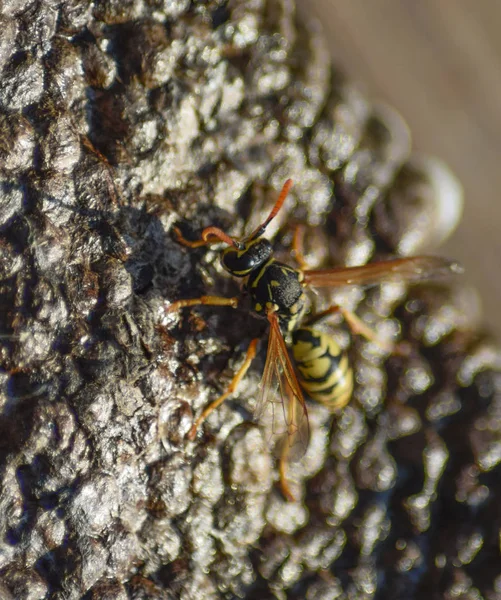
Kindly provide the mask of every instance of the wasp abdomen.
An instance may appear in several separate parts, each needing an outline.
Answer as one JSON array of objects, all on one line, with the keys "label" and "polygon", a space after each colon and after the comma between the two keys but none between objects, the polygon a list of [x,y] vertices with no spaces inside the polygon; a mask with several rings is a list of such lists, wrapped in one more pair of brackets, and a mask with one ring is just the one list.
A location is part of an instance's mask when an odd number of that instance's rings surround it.
[{"label": "wasp abdomen", "polygon": [[339,346],[332,336],[314,329],[304,327],[296,330],[293,334],[293,353],[298,373],[298,379],[301,386],[312,399],[325,405],[332,410],[342,408],[349,402],[353,389],[353,373],[347,355]]}]

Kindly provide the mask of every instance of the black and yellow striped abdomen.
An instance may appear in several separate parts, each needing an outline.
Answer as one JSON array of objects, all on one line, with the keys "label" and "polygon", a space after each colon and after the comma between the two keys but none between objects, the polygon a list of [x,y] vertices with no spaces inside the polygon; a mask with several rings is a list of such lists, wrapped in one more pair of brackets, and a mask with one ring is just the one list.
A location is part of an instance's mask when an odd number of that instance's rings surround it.
[{"label": "black and yellow striped abdomen", "polygon": [[332,410],[343,408],[350,400],[353,390],[353,373],[346,354],[331,336],[323,332],[310,328],[303,327],[293,332],[293,344],[292,349],[298,373],[298,380],[304,391],[314,400],[323,404]]}]

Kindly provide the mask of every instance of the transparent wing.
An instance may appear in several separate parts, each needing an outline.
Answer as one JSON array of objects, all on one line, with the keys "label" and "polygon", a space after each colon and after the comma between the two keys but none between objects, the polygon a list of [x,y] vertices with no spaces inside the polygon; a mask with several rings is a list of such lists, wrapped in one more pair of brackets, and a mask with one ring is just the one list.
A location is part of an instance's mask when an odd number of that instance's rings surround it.
[{"label": "transparent wing", "polygon": [[381,261],[358,267],[345,267],[322,270],[304,270],[305,283],[314,287],[329,287],[355,285],[370,286],[390,282],[403,282],[416,283],[422,281],[446,277],[463,271],[462,267],[456,262],[438,257],[416,256],[385,261]]},{"label": "transparent wing", "polygon": [[261,418],[268,409],[271,413],[273,436],[278,436],[284,440],[277,445],[281,454],[286,443],[288,460],[297,460],[302,457],[307,447],[309,438],[309,428],[306,404],[281,332],[277,316],[273,313],[268,315],[270,329],[266,361],[260,387],[260,393],[256,409],[256,418]]}]

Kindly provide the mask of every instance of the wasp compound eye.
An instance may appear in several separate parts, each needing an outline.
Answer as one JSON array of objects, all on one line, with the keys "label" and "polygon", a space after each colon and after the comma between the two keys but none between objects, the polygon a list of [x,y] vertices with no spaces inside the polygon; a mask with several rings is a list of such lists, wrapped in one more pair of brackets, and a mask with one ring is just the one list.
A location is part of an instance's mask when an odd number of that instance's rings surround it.
[{"label": "wasp compound eye", "polygon": [[244,248],[240,250],[233,247],[228,248],[223,251],[221,258],[222,266],[230,273],[235,276],[240,277],[248,276],[250,272],[266,262],[272,256],[272,247],[270,242],[265,239],[259,239],[246,244]]}]

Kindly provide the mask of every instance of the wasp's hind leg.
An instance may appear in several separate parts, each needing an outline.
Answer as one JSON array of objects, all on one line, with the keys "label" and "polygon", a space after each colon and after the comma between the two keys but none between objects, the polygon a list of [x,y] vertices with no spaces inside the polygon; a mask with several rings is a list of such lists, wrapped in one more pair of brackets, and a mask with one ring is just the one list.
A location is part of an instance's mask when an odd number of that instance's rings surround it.
[{"label": "wasp's hind leg", "polygon": [[289,450],[289,446],[286,440],[283,440],[283,445],[278,462],[279,478],[279,484],[281,492],[285,499],[289,502],[295,502],[296,498],[291,491],[287,478],[287,469]]},{"label": "wasp's hind leg", "polygon": [[341,313],[351,330],[353,334],[361,336],[379,346],[382,350],[391,354],[406,356],[409,354],[409,345],[405,342],[396,343],[381,339],[377,332],[361,320],[355,313],[337,305],[333,305],[325,310],[311,317],[306,321],[305,325],[309,326],[332,314]]},{"label": "wasp's hind leg", "polygon": [[224,402],[229,396],[235,392],[240,382],[247,372],[256,354],[256,348],[259,338],[253,338],[250,343],[247,350],[244,361],[240,368],[234,376],[225,393],[220,396],[205,408],[204,410],[194,423],[191,428],[186,437],[190,440],[194,440],[198,429],[208,416]]},{"label": "wasp's hind leg", "polygon": [[282,494],[288,502],[295,502],[296,500],[295,496],[291,492],[287,478],[287,469],[286,471],[288,461],[287,458],[287,453],[283,451],[281,456],[279,460],[279,483]]},{"label": "wasp's hind leg", "polygon": [[[287,467],[292,458],[291,451],[296,444],[300,445],[297,447],[303,447],[301,440],[302,437],[301,428],[298,428],[296,412],[298,408],[293,395],[292,390],[288,384],[286,385],[288,396],[286,421],[287,425],[287,430],[280,442],[280,451],[278,459],[279,487],[284,498],[289,502],[296,502],[297,500],[290,488],[287,472]],[[309,438],[309,427],[307,421],[302,421],[301,424],[307,426],[307,431],[303,431]],[[301,452],[301,456],[306,449],[306,446]],[[298,457],[296,454],[296,461]]]}]

